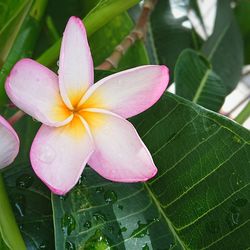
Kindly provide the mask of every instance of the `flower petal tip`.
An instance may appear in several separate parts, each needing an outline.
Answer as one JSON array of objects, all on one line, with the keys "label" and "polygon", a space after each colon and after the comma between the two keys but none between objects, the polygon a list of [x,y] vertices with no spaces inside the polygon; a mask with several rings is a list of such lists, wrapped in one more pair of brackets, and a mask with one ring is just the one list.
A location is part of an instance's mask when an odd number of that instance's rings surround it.
[{"label": "flower petal tip", "polygon": [[68,25],[76,25],[82,30],[85,35],[86,35],[86,30],[82,20],[78,17],[76,16],[71,16],[68,21],[66,28],[67,28]]}]

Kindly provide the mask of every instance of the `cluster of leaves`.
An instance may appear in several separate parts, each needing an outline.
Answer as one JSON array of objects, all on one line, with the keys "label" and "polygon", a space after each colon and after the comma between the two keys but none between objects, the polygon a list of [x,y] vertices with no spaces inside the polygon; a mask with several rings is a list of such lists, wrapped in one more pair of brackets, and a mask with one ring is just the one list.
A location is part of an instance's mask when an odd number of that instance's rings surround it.
[{"label": "cluster of leaves", "polygon": [[[167,65],[170,69],[172,80],[176,85],[176,95],[165,93],[161,100],[149,110],[131,120],[150,151],[159,170],[158,176],[146,183],[128,184],[113,183],[102,178],[87,167],[75,188],[67,195],[63,197],[52,195],[33,173],[28,158],[30,145],[40,124],[27,116],[15,126],[21,140],[21,151],[15,163],[3,173],[11,203],[22,234],[29,249],[140,249],[246,249],[250,247],[250,215],[249,211],[250,179],[250,133],[239,125],[216,113],[221,107],[225,98],[236,86],[240,78],[243,63],[249,63],[249,30],[250,4],[247,0],[237,1],[235,10],[231,8],[231,0],[219,0],[213,33],[204,41],[191,25],[188,29],[182,23],[189,21],[188,13],[191,9],[202,20],[196,1],[171,1],[159,0],[151,17],[150,30],[146,46],[140,40],[125,55],[119,65],[118,71],[151,62]],[[114,48],[133,27],[132,17],[138,13],[138,0],[64,0],[4,1],[0,0],[0,109],[7,116],[12,112],[6,109],[7,100],[4,90],[4,81],[14,63],[20,58],[32,56],[42,63],[57,71],[56,62],[60,45],[59,38],[69,17],[73,15],[82,16],[88,32],[90,45],[95,64],[99,64],[112,52]],[[173,6],[181,8],[183,15],[179,19],[173,16]],[[95,71],[96,80],[112,72]],[[3,240],[0,236],[0,249],[8,249]],[[125,12],[134,5],[132,10]]]}]

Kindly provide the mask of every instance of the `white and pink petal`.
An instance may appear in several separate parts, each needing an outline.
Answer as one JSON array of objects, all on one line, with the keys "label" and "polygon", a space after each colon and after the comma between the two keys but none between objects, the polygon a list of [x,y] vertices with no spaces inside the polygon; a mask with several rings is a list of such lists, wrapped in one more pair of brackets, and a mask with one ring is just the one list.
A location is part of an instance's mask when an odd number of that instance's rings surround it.
[{"label": "white and pink petal", "polygon": [[79,18],[73,16],[69,20],[66,26],[63,36],[60,54],[59,65],[59,78],[60,90],[64,101],[69,108],[72,108],[77,105],[81,98],[89,87],[93,82],[94,75],[93,67],[93,63],[91,54],[90,49],[88,44],[86,31],[82,22]]},{"label": "white and pink petal", "polygon": [[0,169],[5,167],[9,165],[13,162],[17,155],[19,151],[19,139],[16,133],[9,123],[1,116],[0,117],[0,165]]},{"label": "white and pink petal", "polygon": [[169,81],[169,74],[166,66],[150,65],[142,66],[127,70],[114,74],[103,79],[93,85],[82,99],[79,106],[86,108],[97,108],[106,109],[112,112],[116,113],[125,118],[131,117],[144,111],[153,105],[161,96],[164,92]]},{"label": "white and pink petal", "polygon": [[65,124],[69,122],[72,118],[71,114],[61,99],[58,82],[58,78],[56,74],[47,68],[42,65],[31,59],[23,59],[16,63],[7,79],[5,87],[8,96],[13,103],[19,108],[37,120],[47,125],[54,126],[60,126]]},{"label": "white and pink petal", "polygon": [[157,173],[157,169],[155,166],[150,153],[140,138],[132,124],[124,119],[108,111],[95,109],[89,109],[82,112],[83,117],[85,118],[89,125],[94,139],[95,147],[95,151],[88,162],[91,167],[102,176],[107,179],[118,182],[136,182],[145,181],[153,177]]},{"label": "white and pink petal", "polygon": [[77,116],[75,116],[71,123],[65,126],[59,128],[55,128],[44,125],[42,125],[34,140],[31,148],[30,157],[32,166],[35,172],[42,181],[50,188],[53,193],[61,195],[65,194],[75,186],[86,164],[94,150],[93,141],[88,127],[85,121]]}]

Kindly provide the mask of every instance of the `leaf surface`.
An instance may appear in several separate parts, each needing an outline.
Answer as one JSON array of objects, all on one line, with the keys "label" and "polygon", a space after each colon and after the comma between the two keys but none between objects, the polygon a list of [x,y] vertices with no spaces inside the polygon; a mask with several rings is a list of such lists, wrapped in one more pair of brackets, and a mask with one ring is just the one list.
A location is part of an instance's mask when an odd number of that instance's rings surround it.
[{"label": "leaf surface", "polygon": [[175,72],[176,94],[181,96],[211,110],[218,111],[221,107],[227,94],[224,84],[218,75],[214,73],[210,64],[202,55],[190,49],[185,49],[181,54],[176,64],[175,68]]},{"label": "leaf surface", "polygon": [[132,120],[137,130],[148,147],[158,168],[158,175],[147,183],[124,184],[110,182],[99,176],[89,168],[85,169],[82,177],[77,186],[66,197],[52,196],[55,224],[56,249],[66,249],[70,246],[74,249],[215,249],[245,249],[249,247],[250,228],[249,199],[250,190],[249,186],[250,180],[250,136],[249,131],[222,116],[207,110],[175,95],[167,93],[162,98],[155,106]]}]

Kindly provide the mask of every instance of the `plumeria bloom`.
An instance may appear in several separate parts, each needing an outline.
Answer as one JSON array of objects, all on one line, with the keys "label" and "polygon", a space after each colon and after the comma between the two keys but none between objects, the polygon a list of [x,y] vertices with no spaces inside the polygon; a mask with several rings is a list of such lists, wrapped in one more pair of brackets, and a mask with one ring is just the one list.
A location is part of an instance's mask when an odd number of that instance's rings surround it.
[{"label": "plumeria bloom", "polygon": [[19,139],[16,133],[9,123],[1,116],[0,117],[0,169],[1,169],[9,165],[13,162],[17,155],[19,151]]},{"label": "plumeria bloom", "polygon": [[6,82],[6,90],[9,97],[15,105],[39,121],[43,123],[36,136],[31,147],[30,158],[33,169],[45,184],[56,194],[65,194],[76,184],[84,168],[87,163],[102,176],[110,180],[120,182],[132,182],[145,181],[154,176],[157,171],[149,151],[143,143],[132,124],[125,119],[138,114],[152,106],[160,97],[166,88],[169,79],[168,70],[165,66],[143,66],[128,70],[106,77],[93,85],[94,75],[92,58],[87,40],[86,32],[81,20],[75,17],[70,17],[63,36],[60,54],[58,76],[47,68],[30,59],[23,59],[14,66]]}]

